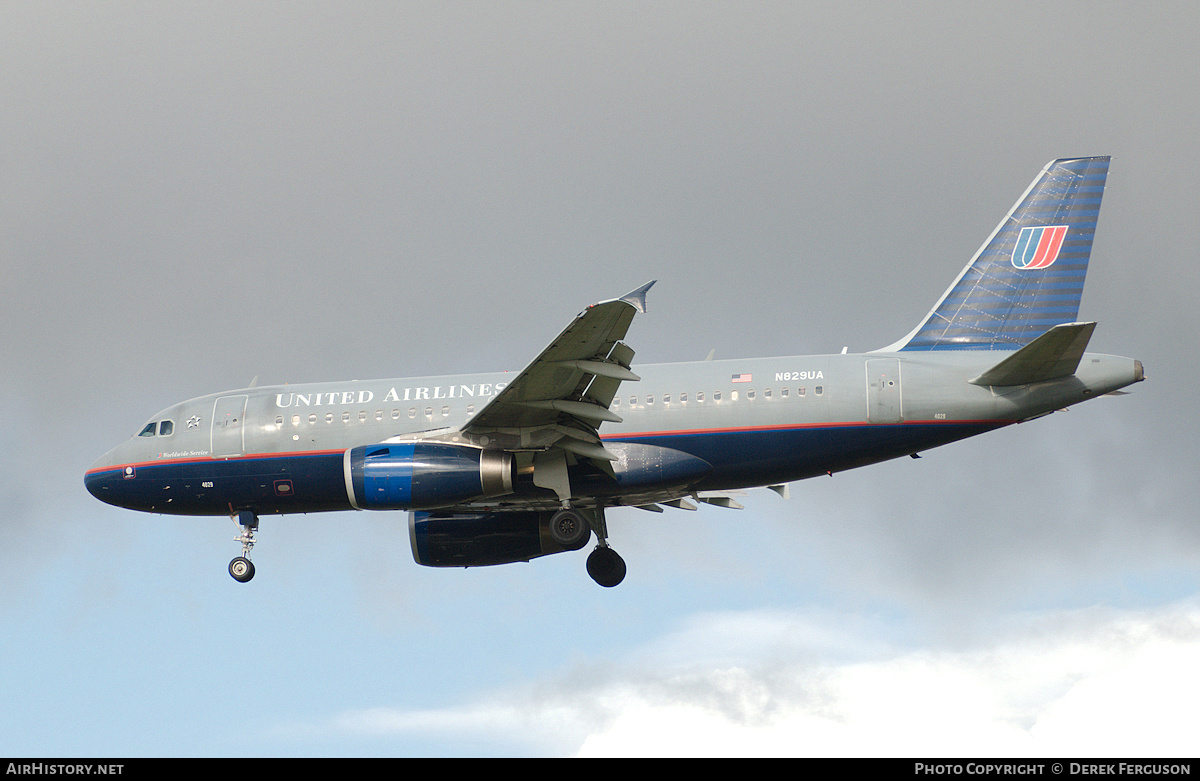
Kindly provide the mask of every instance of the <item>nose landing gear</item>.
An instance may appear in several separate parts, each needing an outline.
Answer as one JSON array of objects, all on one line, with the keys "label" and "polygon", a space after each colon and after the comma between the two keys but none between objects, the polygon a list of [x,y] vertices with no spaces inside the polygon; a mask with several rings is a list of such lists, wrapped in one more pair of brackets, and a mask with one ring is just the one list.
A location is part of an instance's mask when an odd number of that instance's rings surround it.
[{"label": "nose landing gear", "polygon": [[234,540],[242,543],[242,555],[235,558],[230,562],[228,569],[230,574],[236,581],[244,583],[252,579],[255,573],[255,568],[249,557],[255,542],[254,536],[259,524],[257,514],[251,510],[241,510],[237,516],[237,522],[242,528],[242,533]]}]

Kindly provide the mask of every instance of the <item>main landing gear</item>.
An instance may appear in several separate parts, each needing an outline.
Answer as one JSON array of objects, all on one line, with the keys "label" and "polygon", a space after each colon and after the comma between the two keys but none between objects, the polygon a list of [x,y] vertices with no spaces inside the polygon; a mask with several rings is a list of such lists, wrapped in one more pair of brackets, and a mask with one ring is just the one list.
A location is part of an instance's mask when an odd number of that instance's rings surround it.
[{"label": "main landing gear", "polygon": [[254,536],[259,524],[257,514],[251,510],[243,510],[238,513],[236,521],[242,528],[242,534],[234,539],[242,544],[242,555],[235,558],[230,562],[228,569],[230,574],[236,581],[244,583],[252,579],[255,573],[255,567],[249,558],[250,552],[255,543]]},{"label": "main landing gear", "polygon": [[597,507],[589,520],[584,511],[566,507],[551,517],[550,532],[555,541],[568,550],[577,550],[585,545],[590,531],[595,531],[598,544],[588,557],[586,566],[589,576],[602,587],[611,588],[622,582],[627,572],[625,561],[607,544],[607,531],[603,507]]},{"label": "main landing gear", "polygon": [[596,583],[603,587],[610,588],[615,586],[622,582],[626,574],[626,565],[622,558],[602,541],[587,558],[587,572]]}]

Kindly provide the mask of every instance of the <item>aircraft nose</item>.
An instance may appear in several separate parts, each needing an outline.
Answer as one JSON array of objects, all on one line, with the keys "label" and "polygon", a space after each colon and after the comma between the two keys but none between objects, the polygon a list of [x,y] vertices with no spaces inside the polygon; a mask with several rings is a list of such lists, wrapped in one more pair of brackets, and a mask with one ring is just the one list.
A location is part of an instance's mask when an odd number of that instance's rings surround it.
[{"label": "aircraft nose", "polygon": [[89,493],[98,499],[102,499],[101,488],[101,478],[99,474],[89,470],[85,475],[84,480],[85,486]]},{"label": "aircraft nose", "polygon": [[115,466],[110,453],[97,460],[85,474],[84,479],[85,487],[92,496],[106,503],[119,505],[116,487],[124,477],[120,468]]},{"label": "aircraft nose", "polygon": [[103,459],[94,464],[85,474],[84,479],[85,486],[89,493],[96,498],[102,501],[108,501],[106,495],[109,491],[107,473],[102,463]]}]

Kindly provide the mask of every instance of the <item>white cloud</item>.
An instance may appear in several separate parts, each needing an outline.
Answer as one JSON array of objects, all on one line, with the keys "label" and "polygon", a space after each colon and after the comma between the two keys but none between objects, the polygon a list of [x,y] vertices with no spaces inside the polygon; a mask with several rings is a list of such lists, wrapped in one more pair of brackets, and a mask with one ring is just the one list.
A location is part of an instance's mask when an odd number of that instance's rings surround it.
[{"label": "white cloud", "polygon": [[989,643],[954,649],[884,649],[860,622],[853,637],[834,625],[838,618],[780,613],[726,614],[696,617],[687,627],[618,662],[587,669],[578,665],[549,682],[461,707],[423,711],[383,708],[346,713],[333,728],[362,735],[475,734],[538,752],[598,756],[684,755],[953,756],[1178,756],[1190,754],[1200,718],[1200,680],[1194,674],[1195,659],[1200,657],[1200,605],[1188,602],[1161,609],[1132,612],[1090,610],[1037,616]]}]

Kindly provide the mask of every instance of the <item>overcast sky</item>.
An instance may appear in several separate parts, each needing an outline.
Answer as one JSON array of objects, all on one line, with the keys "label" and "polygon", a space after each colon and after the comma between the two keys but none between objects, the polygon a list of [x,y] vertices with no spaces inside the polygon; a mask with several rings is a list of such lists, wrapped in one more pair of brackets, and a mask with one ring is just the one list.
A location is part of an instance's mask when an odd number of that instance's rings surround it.
[{"label": "overcast sky", "polygon": [[[1193,3],[664,3],[589,3],[0,3],[0,755],[1193,755],[1200,721],[1200,529],[1197,522],[1198,165],[1200,9]],[[750,491],[743,511],[610,512],[611,541],[630,567],[621,587],[601,590],[584,574],[585,551],[499,568],[431,571],[412,562],[404,513],[350,513],[263,519],[252,584],[235,584],[224,567],[239,550],[231,520],[150,516],[98,504],[82,487],[85,468],[168,404],[242,385],[520,369],[584,306],[659,279],[628,337],[641,362],[870,350],[890,343],[915,326],[1047,160],[1082,155],[1114,156],[1080,317],[1099,321],[1090,349],[1142,359],[1149,379],[1122,395],[908,459],[792,485],[791,499]]]}]

